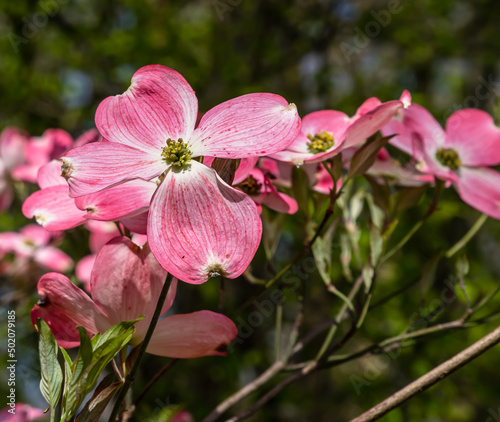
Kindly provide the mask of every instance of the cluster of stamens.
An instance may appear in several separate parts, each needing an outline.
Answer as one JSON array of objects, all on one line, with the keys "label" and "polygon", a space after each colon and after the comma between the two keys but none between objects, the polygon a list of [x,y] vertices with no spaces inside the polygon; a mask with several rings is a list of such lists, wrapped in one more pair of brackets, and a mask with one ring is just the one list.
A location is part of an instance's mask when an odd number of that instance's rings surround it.
[{"label": "cluster of stamens", "polygon": [[309,152],[314,153],[319,153],[324,152],[331,148],[334,144],[334,138],[332,133],[324,131],[321,131],[313,136],[308,133],[307,138],[311,141],[307,143],[307,145]]},{"label": "cluster of stamens", "polygon": [[458,154],[454,149],[450,148],[439,148],[436,153],[436,158],[442,165],[447,167],[454,171],[458,169],[461,165],[461,161]]},{"label": "cluster of stamens", "polygon": [[257,181],[254,177],[250,175],[244,181],[237,185],[238,189],[239,188],[248,195],[255,195],[259,193],[262,187],[262,184]]},{"label": "cluster of stamens", "polygon": [[188,164],[191,160],[191,155],[192,153],[185,142],[180,137],[176,142],[170,138],[166,140],[167,146],[163,147],[161,155],[167,164],[178,167],[182,167]]}]

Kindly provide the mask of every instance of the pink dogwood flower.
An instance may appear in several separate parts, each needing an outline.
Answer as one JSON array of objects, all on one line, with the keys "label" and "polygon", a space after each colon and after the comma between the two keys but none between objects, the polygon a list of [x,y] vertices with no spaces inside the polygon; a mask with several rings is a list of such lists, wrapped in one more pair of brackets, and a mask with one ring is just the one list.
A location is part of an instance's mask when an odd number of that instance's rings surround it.
[{"label": "pink dogwood flower", "polygon": [[45,413],[43,409],[34,408],[27,404],[23,403],[16,403],[15,409],[9,407],[5,408],[0,411],[0,422],[27,422],[39,420],[44,420],[49,418],[49,415]]},{"label": "pink dogwood flower", "polygon": [[382,131],[385,135],[398,134],[389,142],[413,157],[418,163],[417,167],[422,173],[431,175],[453,184],[459,195],[464,202],[493,218],[500,219],[500,173],[488,167],[500,164],[500,129],[495,125],[492,117],[484,111],[473,109],[463,109],[452,114],[447,120],[445,131],[441,126],[424,107],[414,104],[387,124]]},{"label": "pink dogwood flower", "polygon": [[15,127],[7,127],[0,133],[0,211],[3,211],[9,208],[13,198],[12,175],[12,170],[17,166],[21,164],[25,161],[25,154],[26,144],[29,138],[28,134]]},{"label": "pink dogwood flower", "polygon": [[271,155],[272,158],[297,164],[321,162],[338,154],[341,150],[358,145],[383,127],[394,115],[398,110],[408,107],[411,103],[411,96],[405,89],[400,99],[383,103],[378,99],[374,97],[368,99],[359,107],[355,115],[351,118],[342,112],[334,110],[323,110],[310,113],[302,119],[302,128],[294,142],[282,151]]},{"label": "pink dogwood flower", "polygon": [[73,265],[73,260],[65,253],[56,247],[49,244],[53,236],[42,227],[35,224],[31,224],[24,227],[19,232],[4,232],[0,233],[0,254],[13,253],[16,258],[15,266],[20,272],[25,266],[27,269],[29,262],[34,262],[45,268],[56,271],[65,272],[69,270]]},{"label": "pink dogwood flower", "polygon": [[[76,329],[77,325],[83,326],[90,336],[103,332],[118,322],[133,320],[142,315],[144,319],[136,323],[131,345],[135,346],[142,342],[147,331],[167,273],[155,259],[147,245],[141,248],[125,237],[117,237],[103,247],[97,257],[91,277],[92,299],[63,275],[56,273],[47,273],[38,282],[39,303],[32,309],[31,315],[33,324],[39,316],[47,322],[60,346],[65,347],[75,347],[80,343]],[[223,315],[204,310],[187,314],[171,315],[159,320],[146,351],[152,354],[177,358],[192,358],[211,355],[225,355],[225,351],[230,342],[237,336],[237,328],[231,320]],[[176,294],[177,280],[174,279],[170,288],[162,310],[162,316],[171,308]]]},{"label": "pink dogwood flower", "polygon": [[108,98],[101,102],[96,113],[96,126],[105,140],[74,149],[63,155],[63,174],[67,179],[72,197],[88,195],[134,179],[149,181],[158,178],[159,185],[152,198],[149,211],[147,232],[151,250],[163,267],[176,277],[186,282],[200,284],[216,274],[235,279],[247,268],[260,242],[262,227],[256,206],[247,195],[229,186],[221,180],[214,170],[193,159],[202,156],[228,158],[241,158],[275,153],[287,147],[295,138],[300,128],[300,120],[295,106],[278,95],[262,93],[245,95],[225,102],[213,108],[203,115],[199,125],[195,128],[198,110],[195,93],[185,79],[176,71],[160,65],[150,65],[140,69],[134,74],[130,88],[123,94]]}]

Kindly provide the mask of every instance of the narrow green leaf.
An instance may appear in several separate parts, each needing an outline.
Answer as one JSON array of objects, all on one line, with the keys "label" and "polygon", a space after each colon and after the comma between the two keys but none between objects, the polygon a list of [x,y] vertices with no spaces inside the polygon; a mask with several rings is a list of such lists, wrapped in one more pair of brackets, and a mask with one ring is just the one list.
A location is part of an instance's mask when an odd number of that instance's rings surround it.
[{"label": "narrow green leaf", "polygon": [[112,384],[111,383],[113,379],[113,374],[110,374],[104,378],[96,389],[90,400],[88,400],[81,412],[76,417],[75,422],[97,422],[99,418],[114,395],[122,385],[124,383],[120,382]]},{"label": "narrow green leaf", "polygon": [[266,258],[270,261],[273,256],[279,241],[286,219],[287,215],[279,213],[273,213],[263,207],[262,218],[263,230],[262,237],[262,241],[266,255]]},{"label": "narrow green leaf", "polygon": [[58,347],[55,338],[46,322],[39,317],[36,322],[39,335],[39,351],[41,374],[40,389],[42,394],[51,407],[51,421],[54,417],[54,411],[59,401],[63,379],[63,372],[58,360]]},{"label": "narrow green leaf", "polygon": [[424,264],[419,282],[420,287],[423,295],[427,293],[431,287],[434,281],[436,270],[439,262],[441,258],[441,251],[438,251]]},{"label": "narrow green leaf", "polygon": [[425,184],[424,186],[414,187],[409,187],[402,189],[396,194],[395,199],[395,213],[401,212],[406,210],[416,205],[420,200],[428,187]]},{"label": "narrow green leaf", "polygon": [[370,142],[365,143],[361,148],[357,150],[352,159],[349,167],[348,178],[352,178],[360,175],[365,173],[374,163],[378,153],[382,147],[384,147],[387,143],[394,135],[377,139]]},{"label": "narrow green leaf", "polygon": [[292,190],[299,207],[299,210],[303,213],[308,221],[310,216],[309,201],[309,181],[307,176],[303,169],[298,167],[294,167],[292,173]]},{"label": "narrow green leaf", "polygon": [[374,275],[375,275],[373,267],[369,265],[365,265],[365,266],[362,271],[362,276],[366,291],[369,291],[372,283]]},{"label": "narrow green leaf", "polygon": [[335,224],[331,224],[323,234],[319,237],[316,240],[312,247],[313,256],[319,273],[323,280],[327,285],[331,284],[331,278],[332,254],[332,250],[333,236],[335,228]]}]

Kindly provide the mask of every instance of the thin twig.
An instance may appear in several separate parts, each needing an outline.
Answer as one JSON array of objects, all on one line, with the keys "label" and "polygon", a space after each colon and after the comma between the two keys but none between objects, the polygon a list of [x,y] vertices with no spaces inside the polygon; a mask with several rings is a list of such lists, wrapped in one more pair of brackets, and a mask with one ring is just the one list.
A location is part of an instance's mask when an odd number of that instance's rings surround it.
[{"label": "thin twig", "polygon": [[137,397],[133,403],[133,407],[134,405],[136,407],[156,381],[162,377],[173,365],[179,361],[179,359],[175,358],[170,360],[167,364],[163,366],[161,370],[157,373],[155,375],[149,382],[138,397]]},{"label": "thin twig", "polygon": [[482,214],[475,223],[463,237],[451,248],[445,254],[446,258],[450,258],[457,252],[465,246],[479,230],[481,228],[488,218],[487,214]]},{"label": "thin twig", "polygon": [[500,342],[500,326],[492,332],[479,340],[469,347],[443,363],[392,395],[388,398],[371,409],[356,418],[351,420],[351,422],[370,422],[378,419],[414,396],[424,391],[432,386],[488,350]]},{"label": "thin twig", "polygon": [[123,402],[130,387],[133,382],[141,360],[146,350],[154,331],[161,313],[162,308],[172,281],[173,277],[170,273],[167,276],[158,300],[150,325],[143,341],[136,360],[132,368],[125,378],[125,381],[118,395],[110,417],[108,422],[115,422]]}]

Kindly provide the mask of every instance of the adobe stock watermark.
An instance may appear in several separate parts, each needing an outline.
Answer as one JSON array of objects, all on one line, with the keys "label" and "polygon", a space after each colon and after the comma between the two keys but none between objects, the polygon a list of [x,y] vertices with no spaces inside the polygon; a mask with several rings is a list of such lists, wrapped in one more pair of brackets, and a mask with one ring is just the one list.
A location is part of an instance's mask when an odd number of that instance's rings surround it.
[{"label": "adobe stock watermark", "polygon": [[371,10],[370,15],[374,18],[367,23],[366,23],[363,28],[355,27],[354,29],[355,35],[351,38],[351,42],[342,42],[339,47],[347,63],[350,63],[352,55],[361,53],[362,49],[366,48],[371,43],[371,39],[375,38],[381,33],[382,29],[388,26],[392,20],[393,15],[396,15],[402,12],[404,8],[404,4],[413,1],[411,0],[387,0],[386,8],[378,11]]},{"label": "adobe stock watermark", "polygon": [[42,28],[46,26],[49,21],[49,17],[54,17],[59,13],[61,6],[67,4],[69,0],[41,0],[38,4],[40,10],[34,13],[30,16],[21,18],[23,25],[21,30],[21,34],[17,34],[11,31],[7,36],[15,52],[19,53],[19,46],[26,44],[36,36]]},{"label": "adobe stock watermark", "polygon": [[[363,388],[371,385],[373,381],[381,375],[390,365],[390,364],[400,356],[402,347],[400,343],[395,343],[389,346],[385,353],[378,355],[376,359],[367,363],[364,368],[362,375],[352,374],[349,378],[354,389],[357,395],[360,396]],[[447,286],[441,291],[440,298],[432,300],[426,307],[420,307],[419,310],[411,314],[409,318],[410,325],[409,332],[420,330],[426,328],[435,315],[443,311],[445,307],[453,302],[457,299],[455,292],[455,287],[447,278],[443,283]]]},{"label": "adobe stock watermark", "polygon": [[468,96],[460,103],[453,104],[444,114],[444,119],[448,118],[452,113],[465,108],[479,108],[481,102],[487,100],[493,96],[498,96],[500,91],[500,81],[495,81],[493,75],[489,74],[486,79],[481,75],[477,76],[478,83],[474,89],[474,93]]},{"label": "adobe stock watermark", "polygon": [[229,12],[231,12],[244,1],[242,0],[213,0],[212,2],[212,6],[213,6],[221,22],[224,21],[224,15]]},{"label": "adobe stock watermark", "polygon": [[496,411],[492,408],[490,408],[488,409],[488,413],[490,416],[484,421],[487,422],[500,422],[500,406]]},{"label": "adobe stock watermark", "polygon": [[[256,328],[260,327],[264,323],[265,319],[271,317],[275,311],[278,305],[283,303],[283,290],[276,288],[270,292],[268,298],[255,300],[251,303],[256,309],[249,313],[245,319],[240,316],[235,321],[238,331],[238,336],[228,347],[228,352],[233,352],[233,349],[236,344],[241,344],[252,335]],[[298,264],[292,266],[289,271],[285,273],[280,281],[285,288],[293,292],[299,288],[300,282],[309,278],[312,273],[316,271],[316,265],[313,257],[306,257]]]}]

